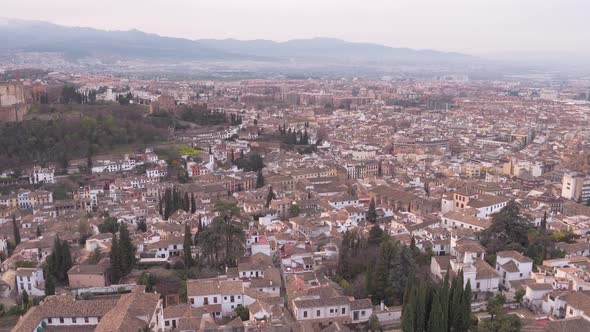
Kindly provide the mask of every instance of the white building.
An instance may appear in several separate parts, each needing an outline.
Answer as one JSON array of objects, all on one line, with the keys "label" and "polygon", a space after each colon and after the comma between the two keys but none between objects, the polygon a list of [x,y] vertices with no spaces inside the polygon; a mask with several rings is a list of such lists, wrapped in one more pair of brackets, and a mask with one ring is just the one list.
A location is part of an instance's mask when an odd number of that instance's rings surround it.
[{"label": "white building", "polygon": [[502,251],[497,253],[496,264],[496,270],[501,279],[500,278],[500,283],[503,288],[509,290],[511,289],[511,282],[519,280],[529,279],[532,271],[533,260],[513,250],[511,251]]},{"label": "white building", "polygon": [[45,289],[40,286],[44,284],[45,278],[44,280],[43,269],[39,268],[17,268],[16,273],[16,281],[17,291],[20,296],[26,291],[28,295],[37,296],[45,296]]},{"label": "white building", "polygon": [[52,168],[43,168],[40,166],[35,166],[31,171],[29,174],[29,181],[31,184],[48,183],[52,184],[56,182],[54,176],[55,170]]},{"label": "white building", "polygon": [[238,305],[247,306],[255,301],[251,298],[246,298],[242,281],[210,279],[208,280],[191,280],[187,281],[187,295],[191,306],[197,308],[208,306],[212,306],[212,308],[220,308],[212,312],[215,317],[226,316],[236,316],[234,311]]}]

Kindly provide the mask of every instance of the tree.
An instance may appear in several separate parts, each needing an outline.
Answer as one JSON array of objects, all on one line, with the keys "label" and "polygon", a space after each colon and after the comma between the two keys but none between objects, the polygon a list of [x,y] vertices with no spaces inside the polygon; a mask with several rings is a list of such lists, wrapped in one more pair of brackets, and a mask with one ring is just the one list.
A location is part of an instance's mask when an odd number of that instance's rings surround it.
[{"label": "tree", "polygon": [[367,221],[374,224],[377,220],[377,215],[375,202],[374,198],[371,198],[371,199],[367,213]]},{"label": "tree", "polygon": [[488,300],[487,309],[491,319],[482,321],[478,327],[478,331],[483,332],[520,332],[522,323],[519,318],[514,315],[508,314],[503,310],[503,306],[506,300],[505,296],[498,292],[496,295]]},{"label": "tree", "polygon": [[299,215],[300,211],[300,209],[298,205],[294,203],[294,204],[291,205],[289,209],[290,215],[290,216],[295,217]]},{"label": "tree", "polygon": [[239,316],[242,321],[246,321],[249,320],[249,309],[246,307],[240,304],[234,310],[237,316]]},{"label": "tree", "polygon": [[131,239],[127,226],[124,224],[122,224],[119,229],[119,249],[120,265],[122,276],[124,276],[131,272],[135,264],[135,255],[136,249]]},{"label": "tree", "polygon": [[442,285],[440,287],[440,294],[439,299],[440,301],[442,314],[440,323],[441,323],[442,328],[440,329],[444,332],[448,330],[448,318],[449,308],[448,310],[449,302],[449,286],[450,271],[448,270],[444,277]]},{"label": "tree", "polygon": [[90,255],[88,259],[89,264],[93,264],[94,265],[99,263],[102,255],[102,251],[101,248],[95,248]]},{"label": "tree", "polygon": [[412,295],[414,291],[414,279],[412,275],[411,275],[406,284],[406,288],[404,292],[403,303],[402,312],[406,307],[410,305],[410,301],[412,297]]},{"label": "tree", "polygon": [[111,281],[114,283],[118,283],[119,279],[124,275],[121,266],[120,248],[117,234],[115,232],[112,239],[110,257],[110,266],[109,270],[110,270]]},{"label": "tree", "polygon": [[257,189],[263,187],[265,183],[264,177],[261,169],[257,172],[256,187]]},{"label": "tree", "polygon": [[25,290],[23,290],[22,297],[22,302],[24,305],[28,305],[29,301],[29,297],[27,291]]},{"label": "tree", "polygon": [[191,193],[191,214],[194,214],[195,213],[197,208],[194,193]]},{"label": "tree", "polygon": [[107,216],[103,223],[99,225],[99,232],[102,233],[116,233],[119,229],[119,225],[116,218],[108,216]]},{"label": "tree", "polygon": [[448,325],[455,331],[462,331],[462,319],[463,317],[461,304],[463,300],[463,290],[464,292],[463,283],[463,274],[461,270],[457,277],[453,281],[451,291],[451,295],[449,307],[450,312],[449,315],[449,322],[452,324]]},{"label": "tree", "polygon": [[356,231],[347,230],[343,235],[342,240],[340,247],[338,261],[338,265],[337,272],[338,276],[343,277],[341,278],[347,279],[351,277],[352,273],[350,264],[351,250],[353,239],[356,235]]},{"label": "tree", "polygon": [[522,301],[526,292],[524,288],[519,288],[515,293],[515,300],[520,304],[522,304]]},{"label": "tree", "polygon": [[208,263],[213,266],[225,265],[231,267],[237,265],[237,259],[243,255],[245,248],[245,233],[243,225],[237,219],[240,215],[240,210],[235,203],[220,201],[215,204],[213,210],[219,215],[213,219],[211,224],[201,229],[198,233],[197,242],[200,247]]},{"label": "tree", "polygon": [[37,226],[36,231],[36,236],[39,237],[43,234],[42,233],[40,226]]},{"label": "tree", "polygon": [[380,322],[378,317],[374,314],[372,314],[369,319],[369,331],[374,332],[382,332],[383,330],[383,329]]},{"label": "tree", "polygon": [[193,260],[191,250],[192,242],[192,238],[190,229],[188,224],[185,224],[185,230],[183,246],[184,258],[184,263],[186,268],[188,269],[192,266]]},{"label": "tree", "polygon": [[55,277],[57,281],[63,282],[67,281],[67,271],[73,266],[70,249],[69,245],[67,241],[62,241],[57,237],[55,238],[52,254],[47,257],[47,274]]},{"label": "tree", "polygon": [[520,214],[520,209],[517,203],[512,200],[500,211],[492,215],[492,225],[481,233],[481,243],[487,249],[489,253],[494,254],[499,251],[511,248],[522,251],[529,246],[528,235],[529,231],[532,227],[527,217]]},{"label": "tree", "polygon": [[55,293],[55,280],[53,275],[49,274],[48,274],[45,279],[45,295],[54,295]]},{"label": "tree", "polygon": [[403,307],[405,307],[402,314],[402,331],[416,331],[416,325],[415,327],[416,319],[416,295],[414,291],[411,291],[407,300],[407,304]]},{"label": "tree", "polygon": [[14,241],[16,245],[19,245],[21,241],[20,232],[19,226],[16,219],[16,217],[13,213],[12,217],[12,221],[13,231]]},{"label": "tree", "polygon": [[183,209],[184,211],[189,212],[190,210],[190,198],[187,191],[186,193],[185,191],[183,202],[182,201]]},{"label": "tree", "polygon": [[272,186],[270,186],[269,189],[267,196],[266,203],[266,207],[269,208],[272,201],[272,200],[276,198],[276,196],[273,190]]},{"label": "tree", "polygon": [[378,224],[374,224],[371,228],[369,232],[368,243],[372,245],[378,245],[381,243],[383,236],[384,232]]},{"label": "tree", "polygon": [[424,332],[427,326],[426,322],[428,318],[427,307],[427,291],[426,287],[423,282],[417,290],[416,295],[415,306],[416,304],[415,315],[416,322],[415,325],[416,331],[420,332]]},{"label": "tree", "polygon": [[488,299],[487,306],[487,310],[490,316],[490,320],[492,321],[496,319],[496,318],[504,313],[503,306],[504,305],[506,301],[506,297],[501,293],[497,293],[495,296]]},{"label": "tree", "polygon": [[154,286],[156,285],[156,281],[157,281],[155,276],[149,272],[143,272],[138,280],[138,284],[140,285],[144,285],[145,286],[145,290],[146,292],[150,292],[154,291]]},{"label": "tree", "polygon": [[145,221],[146,220],[140,220],[137,227],[137,230],[141,232],[146,232],[147,230],[147,225]]},{"label": "tree", "polygon": [[440,299],[439,295],[436,291],[433,297],[431,308],[428,320],[428,325],[427,332],[447,332],[446,328],[446,324],[442,323],[445,318],[445,315],[443,315],[443,310]]},{"label": "tree", "polygon": [[458,331],[463,331],[467,332],[471,324],[471,302],[472,296],[471,285],[470,280],[468,280],[463,291],[460,305],[461,305],[459,325]]}]

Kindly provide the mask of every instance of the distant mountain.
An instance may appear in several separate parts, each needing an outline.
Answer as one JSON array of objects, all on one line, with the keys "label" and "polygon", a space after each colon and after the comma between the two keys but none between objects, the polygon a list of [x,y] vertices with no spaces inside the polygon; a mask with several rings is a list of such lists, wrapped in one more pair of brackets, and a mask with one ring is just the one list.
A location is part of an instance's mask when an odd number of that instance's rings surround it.
[{"label": "distant mountain", "polygon": [[40,21],[29,21],[0,18],[0,54],[10,52],[62,52],[66,58],[72,61],[83,58],[96,58],[102,60],[136,59],[166,63],[172,62],[242,60],[279,62],[284,61],[310,62],[325,61],[334,64],[429,64],[456,64],[462,62],[476,61],[477,58],[462,54],[441,52],[430,50],[416,50],[405,48],[394,48],[376,44],[364,43],[356,43],[330,38],[321,38],[294,40],[283,42],[277,42],[266,40],[253,40],[245,41],[232,39],[220,40],[209,39],[193,40],[160,36],[135,30],[127,31],[107,31],[89,28],[67,27]]},{"label": "distant mountain", "polygon": [[128,58],[160,60],[224,59],[242,57],[238,55],[232,55],[219,50],[211,49],[187,39],[164,37],[135,30],[125,31],[107,31],[89,28],[66,27],[39,21],[28,21],[8,19],[0,19],[0,51],[49,52],[62,52],[75,58],[89,56],[101,58]]}]

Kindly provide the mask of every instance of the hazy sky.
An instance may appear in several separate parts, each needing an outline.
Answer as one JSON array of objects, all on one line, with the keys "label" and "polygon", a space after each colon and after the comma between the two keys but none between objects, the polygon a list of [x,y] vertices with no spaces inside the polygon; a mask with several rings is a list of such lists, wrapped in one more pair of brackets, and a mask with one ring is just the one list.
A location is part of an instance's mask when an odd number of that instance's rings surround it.
[{"label": "hazy sky", "polygon": [[424,48],[480,54],[535,50],[552,51],[560,50],[590,52],[590,0],[83,0],[0,0],[0,17],[43,20],[65,25],[93,27],[111,30],[126,30],[134,28],[148,32],[193,39],[206,38],[267,39],[282,41],[295,38],[324,37],[335,37],[353,41],[373,42],[398,47]]}]

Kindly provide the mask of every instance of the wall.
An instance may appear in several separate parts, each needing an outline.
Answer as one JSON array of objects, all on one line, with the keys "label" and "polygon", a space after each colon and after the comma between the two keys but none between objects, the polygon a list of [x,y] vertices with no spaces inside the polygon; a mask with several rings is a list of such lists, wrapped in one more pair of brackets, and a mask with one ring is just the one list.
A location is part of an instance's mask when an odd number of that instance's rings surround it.
[{"label": "wall", "polygon": [[25,88],[21,83],[13,82],[9,82],[5,83],[0,83],[0,122],[5,121],[22,121],[24,116],[28,113],[29,108],[25,99]]}]

